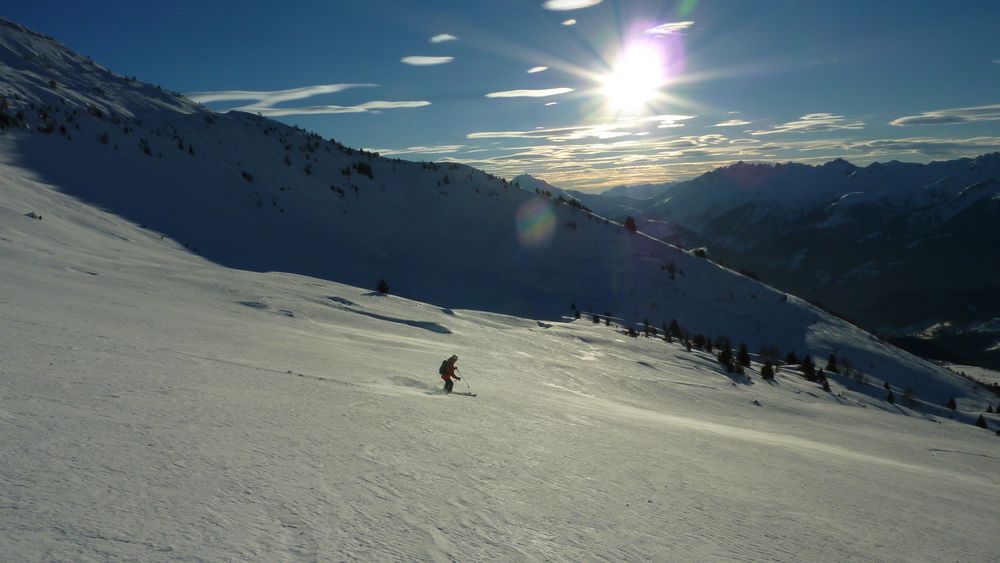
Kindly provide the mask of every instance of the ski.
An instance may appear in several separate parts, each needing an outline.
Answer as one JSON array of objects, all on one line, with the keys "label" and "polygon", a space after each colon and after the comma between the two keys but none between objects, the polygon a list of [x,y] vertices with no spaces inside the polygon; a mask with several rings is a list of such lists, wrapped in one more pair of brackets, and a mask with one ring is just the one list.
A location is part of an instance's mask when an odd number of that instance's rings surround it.
[{"label": "ski", "polygon": [[463,396],[476,397],[477,395],[476,393],[466,392],[453,392],[449,394],[452,395],[459,395]]}]

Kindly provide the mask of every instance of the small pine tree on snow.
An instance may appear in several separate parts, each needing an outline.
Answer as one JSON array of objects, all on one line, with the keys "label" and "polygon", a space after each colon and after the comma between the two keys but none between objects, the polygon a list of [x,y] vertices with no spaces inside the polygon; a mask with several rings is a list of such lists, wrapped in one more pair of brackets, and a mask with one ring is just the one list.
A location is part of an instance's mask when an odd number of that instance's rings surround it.
[{"label": "small pine tree on snow", "polygon": [[379,293],[388,294],[390,293],[389,285],[384,279],[380,278],[376,288]]},{"label": "small pine tree on snow", "polygon": [[828,379],[827,381],[825,378],[822,385],[822,389],[827,392],[831,392],[831,390]]},{"label": "small pine tree on snow", "polygon": [[669,334],[676,338],[680,338],[682,335],[681,329],[676,319],[672,319],[672,320],[669,326]]},{"label": "small pine tree on snow", "polygon": [[601,320],[598,314],[592,314],[592,322],[595,324],[599,324]]},{"label": "small pine tree on snow", "polygon": [[579,319],[581,318],[581,314],[579,310],[574,310],[574,315],[575,319]]},{"label": "small pine tree on snow", "polygon": [[706,338],[705,345],[705,351],[711,354],[714,350],[714,346],[713,342],[711,338]]},{"label": "small pine tree on snow", "polygon": [[883,388],[887,391],[891,391],[891,387],[889,383],[888,382],[884,382]]},{"label": "small pine tree on snow", "polygon": [[885,399],[886,402],[890,404],[894,404],[895,402],[895,398],[891,390],[890,390],[887,395]]},{"label": "small pine tree on snow", "polygon": [[946,404],[946,407],[951,410],[956,410],[957,408],[957,404],[954,398],[955,397],[951,397]]},{"label": "small pine tree on snow", "polygon": [[981,413],[975,423],[975,425],[979,427],[984,429],[988,428],[987,422],[982,414]]},{"label": "small pine tree on snow", "polygon": [[805,378],[810,381],[816,381],[815,365],[813,361],[810,356],[805,356],[800,362],[799,366]]},{"label": "small pine tree on snow", "polygon": [[991,404],[988,404],[988,406],[986,412],[990,414],[994,414],[994,410]]},{"label": "small pine tree on snow", "polygon": [[829,356],[827,364],[825,370],[833,372],[837,372],[838,370],[837,363],[837,359],[835,355],[831,353]]},{"label": "small pine tree on snow", "polygon": [[637,229],[636,223],[634,218],[630,216],[627,216],[624,222],[624,226],[629,232],[636,233]]},{"label": "small pine tree on snow", "polygon": [[766,381],[773,380],[775,376],[774,367],[772,364],[770,359],[764,361],[765,362],[761,370],[761,377]]},{"label": "small pine tree on snow", "polygon": [[790,365],[794,365],[799,363],[798,359],[794,351],[789,351],[785,358],[785,364]]},{"label": "small pine tree on snow", "polygon": [[738,352],[736,360],[739,365],[745,367],[750,367],[751,363],[750,358],[746,344],[741,342]]},{"label": "small pine tree on snow", "polygon": [[718,359],[720,363],[727,368],[727,371],[731,373],[733,370],[733,356],[729,339],[725,336],[720,336],[716,338],[717,347],[719,348],[719,354]]}]

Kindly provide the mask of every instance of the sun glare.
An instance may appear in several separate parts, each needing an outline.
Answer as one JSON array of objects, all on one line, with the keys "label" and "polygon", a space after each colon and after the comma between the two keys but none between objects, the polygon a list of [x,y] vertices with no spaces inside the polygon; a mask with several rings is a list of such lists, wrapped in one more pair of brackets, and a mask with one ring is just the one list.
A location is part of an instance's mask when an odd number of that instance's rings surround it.
[{"label": "sun glare", "polygon": [[665,85],[664,65],[660,52],[651,46],[639,45],[627,49],[621,56],[611,73],[602,78],[602,90],[610,109],[617,114],[640,114],[658,94],[661,87]]}]

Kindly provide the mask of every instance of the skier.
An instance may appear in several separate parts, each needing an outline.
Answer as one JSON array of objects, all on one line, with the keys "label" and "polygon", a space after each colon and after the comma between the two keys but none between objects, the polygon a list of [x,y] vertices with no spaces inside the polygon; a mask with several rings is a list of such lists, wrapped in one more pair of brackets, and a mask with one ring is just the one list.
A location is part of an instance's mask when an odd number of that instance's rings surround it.
[{"label": "skier", "polygon": [[458,355],[452,355],[451,357],[443,361],[439,369],[439,373],[445,382],[444,387],[444,391],[451,394],[454,383],[453,379],[458,380],[462,379],[454,373],[456,369],[455,364],[458,359]]}]

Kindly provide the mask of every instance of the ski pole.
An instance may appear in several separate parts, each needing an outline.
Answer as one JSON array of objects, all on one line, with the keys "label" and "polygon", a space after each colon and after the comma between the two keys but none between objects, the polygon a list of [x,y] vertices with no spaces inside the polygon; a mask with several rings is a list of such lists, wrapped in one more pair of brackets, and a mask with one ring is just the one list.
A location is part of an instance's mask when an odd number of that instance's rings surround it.
[{"label": "ski pole", "polygon": [[[471,392],[471,387],[466,379],[466,378],[463,374],[461,379],[466,385],[470,392]],[[456,373],[457,371],[460,375],[461,374],[460,370],[456,367]]]}]

